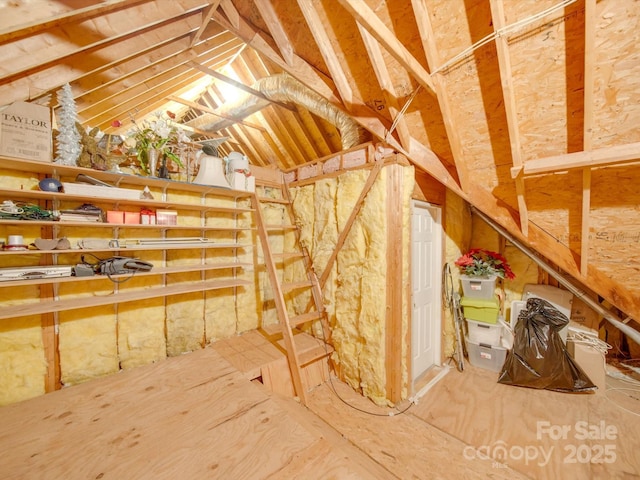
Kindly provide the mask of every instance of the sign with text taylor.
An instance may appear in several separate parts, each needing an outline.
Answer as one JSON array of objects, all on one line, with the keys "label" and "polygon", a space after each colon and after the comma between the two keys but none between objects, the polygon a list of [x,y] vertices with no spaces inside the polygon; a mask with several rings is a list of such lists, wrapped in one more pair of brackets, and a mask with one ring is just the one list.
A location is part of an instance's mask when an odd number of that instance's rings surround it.
[{"label": "sign with text taylor", "polygon": [[51,113],[49,108],[41,105],[18,101],[4,107],[0,107],[0,155],[17,158],[47,162],[52,161],[52,142]]}]

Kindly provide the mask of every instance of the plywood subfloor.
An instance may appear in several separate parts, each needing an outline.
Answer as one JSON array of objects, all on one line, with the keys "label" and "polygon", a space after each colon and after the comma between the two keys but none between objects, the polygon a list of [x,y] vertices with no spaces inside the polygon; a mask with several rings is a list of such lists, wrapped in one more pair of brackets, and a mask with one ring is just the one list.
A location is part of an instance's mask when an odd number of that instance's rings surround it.
[{"label": "plywood subfloor", "polygon": [[[627,384],[618,384],[605,395],[572,395],[499,385],[495,373],[468,366],[463,373],[451,371],[404,413],[398,413],[409,404],[392,409],[377,407],[335,378],[308,393],[309,408],[270,392],[227,362],[215,348],[209,348],[79,385],[0,409],[0,449],[3,453],[0,478],[86,479],[105,478],[168,479],[179,478],[240,479],[442,479],[475,478],[514,479],[525,478],[546,479],[569,478],[602,479],[637,478],[640,470],[639,439],[640,424],[637,389],[629,393]],[[578,421],[611,435],[615,428],[615,439],[576,439]],[[556,430],[569,428],[565,439],[553,439],[547,432],[536,438],[538,421]],[[607,446],[613,461],[598,463],[584,462],[587,453],[591,459]],[[571,462],[571,445],[576,449],[575,462]]]},{"label": "plywood subfloor", "polygon": [[326,435],[321,432],[325,426],[295,401],[278,398],[249,380],[211,348],[206,349],[72,387],[34,399],[0,408],[0,450],[2,454],[0,477],[4,479],[40,478],[45,479],[241,479],[322,478],[385,479],[387,474],[378,465],[331,431]]},{"label": "plywood subfloor", "polygon": [[[463,373],[453,370],[437,382],[431,389],[403,414],[397,414],[409,404],[399,405],[394,409],[377,407],[335,379],[313,391],[308,400],[310,409],[378,463],[399,478],[442,479],[458,478],[617,479],[640,478],[640,388],[608,378],[608,391],[592,395],[565,394],[497,384],[497,373],[467,365]],[[346,402],[361,410],[380,415],[374,416],[346,407],[333,391],[333,387]],[[385,416],[392,411],[394,416]]]}]

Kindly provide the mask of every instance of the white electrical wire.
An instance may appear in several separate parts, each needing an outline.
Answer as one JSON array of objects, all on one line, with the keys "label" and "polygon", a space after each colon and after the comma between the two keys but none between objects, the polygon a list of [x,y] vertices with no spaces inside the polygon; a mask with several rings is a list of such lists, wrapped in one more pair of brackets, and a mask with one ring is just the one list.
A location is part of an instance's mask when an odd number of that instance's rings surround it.
[{"label": "white electrical wire", "polygon": [[421,88],[421,85],[419,85],[410,96],[403,106],[394,119],[390,128],[385,135],[385,142],[389,143],[388,141],[391,134],[395,129],[398,123],[403,117],[406,111],[413,100]]},{"label": "white electrical wire", "polygon": [[595,336],[594,335],[569,328],[567,335],[567,341],[571,340],[576,344],[581,344],[589,347],[597,351],[603,355],[607,354],[609,350],[613,348],[612,346]]},{"label": "white electrical wire", "polygon": [[446,62],[432,72],[431,75],[447,69],[452,65],[458,62],[469,55],[482,46],[492,41],[496,38],[510,33],[538,20],[546,16],[575,2],[577,0],[564,0],[558,4],[534,15],[506,26],[486,36]]}]

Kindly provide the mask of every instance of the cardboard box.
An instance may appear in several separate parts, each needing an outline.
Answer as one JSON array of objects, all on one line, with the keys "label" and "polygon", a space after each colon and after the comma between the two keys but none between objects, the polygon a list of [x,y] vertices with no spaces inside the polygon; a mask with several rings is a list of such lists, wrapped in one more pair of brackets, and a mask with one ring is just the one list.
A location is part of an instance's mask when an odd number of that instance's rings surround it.
[{"label": "cardboard box", "polygon": [[51,111],[48,107],[26,102],[19,101],[0,108],[0,155],[17,158],[46,162],[52,162],[52,138]]},{"label": "cardboard box", "polygon": [[595,392],[604,393],[606,389],[606,380],[605,359],[603,354],[591,346],[568,340],[566,345],[568,352],[575,361],[589,378],[599,389]]},{"label": "cardboard box", "polygon": [[161,225],[177,225],[177,218],[178,212],[173,210],[162,210],[158,209],[156,212],[156,224]]},{"label": "cardboard box", "polygon": [[127,224],[140,224],[140,212],[124,212],[124,223]]},{"label": "cardboard box", "polygon": [[115,223],[120,224],[124,223],[124,216],[125,212],[123,211],[113,211],[109,210],[108,212],[107,210],[107,223]]}]

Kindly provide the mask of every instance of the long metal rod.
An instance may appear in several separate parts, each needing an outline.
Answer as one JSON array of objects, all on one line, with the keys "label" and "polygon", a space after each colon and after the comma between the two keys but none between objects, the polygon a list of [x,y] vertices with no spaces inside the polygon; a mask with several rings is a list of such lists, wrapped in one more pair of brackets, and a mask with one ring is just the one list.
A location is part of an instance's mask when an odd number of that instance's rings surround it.
[{"label": "long metal rod", "polygon": [[593,300],[581,289],[576,286],[564,275],[558,272],[552,268],[537,255],[489,217],[475,207],[471,207],[472,211],[480,217],[495,230],[501,235],[507,239],[535,262],[568,290],[587,304],[594,310],[605,318],[609,322],[640,345],[640,332],[619,320],[608,310]]}]

